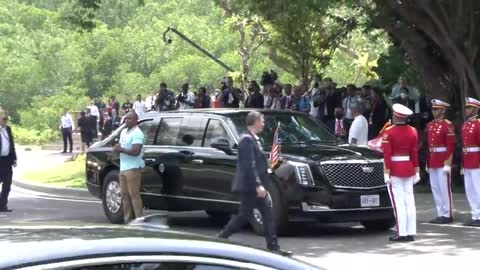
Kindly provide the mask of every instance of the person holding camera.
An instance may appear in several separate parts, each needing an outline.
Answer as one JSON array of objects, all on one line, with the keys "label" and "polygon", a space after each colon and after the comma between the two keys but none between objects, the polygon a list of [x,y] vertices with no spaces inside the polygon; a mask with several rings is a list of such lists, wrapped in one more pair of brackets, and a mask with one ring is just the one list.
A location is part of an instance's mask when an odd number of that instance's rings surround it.
[{"label": "person holding camera", "polygon": [[189,88],[189,84],[188,83],[184,83],[181,88],[182,89],[181,93],[177,96],[176,103],[176,109],[178,110],[182,110],[193,109],[195,104],[195,97],[193,94],[188,92]]},{"label": "person holding camera", "polygon": [[175,95],[172,91],[167,88],[167,84],[165,82],[161,82],[163,83],[160,83],[160,89],[159,93],[155,102],[157,109],[157,111],[167,111],[174,110],[175,108]]},{"label": "person holding camera", "polygon": [[222,107],[227,108],[239,108],[240,104],[241,103],[239,102],[244,100],[243,94],[239,88],[235,88],[233,85],[233,78],[229,76],[222,81],[222,89],[221,87],[222,95]]}]

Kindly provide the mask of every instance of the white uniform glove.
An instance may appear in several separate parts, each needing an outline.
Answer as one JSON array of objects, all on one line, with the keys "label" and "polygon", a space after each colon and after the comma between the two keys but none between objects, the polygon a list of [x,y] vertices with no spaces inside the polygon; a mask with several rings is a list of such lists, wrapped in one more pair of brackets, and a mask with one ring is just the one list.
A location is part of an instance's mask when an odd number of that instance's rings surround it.
[{"label": "white uniform glove", "polygon": [[451,166],[447,165],[444,165],[443,170],[445,172],[450,174],[451,172]]},{"label": "white uniform glove", "polygon": [[413,182],[414,186],[416,184],[421,180],[419,172],[417,172],[415,176],[414,183]]},{"label": "white uniform glove", "polygon": [[390,175],[388,174],[384,174],[384,180],[385,184],[389,185],[391,182]]}]

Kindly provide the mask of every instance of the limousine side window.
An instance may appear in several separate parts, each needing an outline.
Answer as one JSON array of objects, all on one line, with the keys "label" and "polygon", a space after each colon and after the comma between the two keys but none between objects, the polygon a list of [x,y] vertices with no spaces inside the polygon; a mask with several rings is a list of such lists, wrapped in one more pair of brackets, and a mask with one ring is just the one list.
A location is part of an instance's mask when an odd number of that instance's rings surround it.
[{"label": "limousine side window", "polygon": [[201,117],[194,117],[190,116],[190,117],[184,119],[182,127],[180,133],[180,145],[185,146],[197,147],[201,147],[204,135],[207,122],[208,119]]},{"label": "limousine side window", "polygon": [[222,139],[229,140],[228,134],[221,122],[220,120],[214,119],[210,119],[208,125],[205,138],[205,144],[204,142],[205,147],[211,147],[211,143],[216,140],[218,139]]},{"label": "limousine side window", "polygon": [[157,119],[153,120],[147,120],[140,123],[139,124],[138,126],[142,131],[144,135],[145,140],[144,144],[147,145],[152,145],[154,141],[158,125],[159,120]]},{"label": "limousine side window", "polygon": [[160,124],[157,136],[155,142],[156,145],[161,145],[174,146],[178,145],[179,141],[179,135],[180,129],[182,125],[183,118],[179,117],[173,118],[162,118]]}]

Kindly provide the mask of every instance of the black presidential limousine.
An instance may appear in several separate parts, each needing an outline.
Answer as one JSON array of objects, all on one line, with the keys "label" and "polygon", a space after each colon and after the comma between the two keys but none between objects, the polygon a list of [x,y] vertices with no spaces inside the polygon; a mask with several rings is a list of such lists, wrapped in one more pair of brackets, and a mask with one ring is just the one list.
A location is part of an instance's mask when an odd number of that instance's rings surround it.
[{"label": "black presidential limousine", "polygon": [[[393,212],[383,177],[383,161],[381,155],[364,147],[339,144],[324,125],[305,114],[296,112],[264,110],[265,130],[258,136],[267,156],[277,127],[280,122],[281,165],[270,173],[272,185],[268,188],[272,196],[274,212],[279,232],[286,233],[290,222],[302,221],[319,222],[359,222],[368,229],[382,230],[389,229],[394,223]],[[140,120],[139,127],[145,135],[144,158],[146,165],[143,177],[142,198],[146,208],[173,211],[189,211],[204,210],[214,221],[223,221],[236,211],[239,205],[236,195],[231,192],[231,185],[236,167],[238,139],[246,131],[245,118],[250,110],[214,109],[198,110],[148,113]],[[102,199],[105,214],[112,223],[123,223],[119,181],[119,155],[112,152],[112,147],[118,140],[123,125],[108,138],[91,146],[87,152],[86,171],[86,184],[92,194]],[[262,218],[259,211],[255,211],[251,226],[258,233],[262,233]]]}]

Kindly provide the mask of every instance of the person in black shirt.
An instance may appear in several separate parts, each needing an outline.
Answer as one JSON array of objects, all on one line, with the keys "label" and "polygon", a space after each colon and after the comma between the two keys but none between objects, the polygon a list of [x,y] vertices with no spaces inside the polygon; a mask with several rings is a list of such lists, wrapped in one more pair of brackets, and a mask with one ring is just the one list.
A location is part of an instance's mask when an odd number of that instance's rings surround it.
[{"label": "person in black shirt", "polygon": [[174,110],[175,108],[175,95],[172,91],[167,88],[167,84],[165,82],[161,82],[163,83],[160,83],[160,88],[159,93],[155,102],[157,111],[167,111]]},{"label": "person in black shirt", "polygon": [[122,110],[123,110],[125,114],[131,111],[133,106],[133,104],[129,101],[128,97],[126,101],[122,106]]},{"label": "person in black shirt", "polygon": [[260,92],[260,87],[256,81],[252,80],[249,85],[248,87],[248,91],[250,95],[247,98],[245,104],[245,108],[263,108],[264,106],[264,98],[262,94]]},{"label": "person in black shirt", "polygon": [[207,92],[207,91],[206,87],[200,87],[199,89],[199,93],[195,101],[194,109],[206,108],[210,108],[211,104],[211,99]]},{"label": "person in black shirt", "polygon": [[111,109],[115,109],[118,112],[120,108],[119,102],[117,101],[115,96],[111,96],[110,99],[109,104]]},{"label": "person in black shirt", "polygon": [[373,87],[371,91],[370,98],[369,112],[366,118],[367,118],[369,126],[369,133],[368,138],[370,140],[376,137],[379,133],[382,128],[388,120],[390,115],[389,112],[389,108],[382,94],[383,94],[381,89],[377,87]]},{"label": "person in black shirt", "polygon": [[[400,96],[392,100],[392,104],[396,104],[397,103],[403,105],[407,107],[414,112],[415,110],[415,102],[413,99],[409,98],[409,89],[406,87],[402,87],[400,90]],[[410,125],[414,125],[413,121],[414,119],[413,118],[414,116],[413,115],[408,117],[407,122]]]},{"label": "person in black shirt", "polygon": [[239,108],[239,103],[244,100],[244,97],[242,92],[239,88],[235,88],[233,85],[233,78],[229,76],[225,78],[222,82],[222,99],[221,97],[222,103],[222,107],[225,108]]},{"label": "person in black shirt", "polygon": [[82,146],[81,145],[82,151],[82,155],[85,151],[85,146],[86,144],[87,148],[93,143],[93,133],[90,126],[89,119],[86,114],[84,111],[82,111],[79,118],[78,119],[77,123],[80,130]]}]

